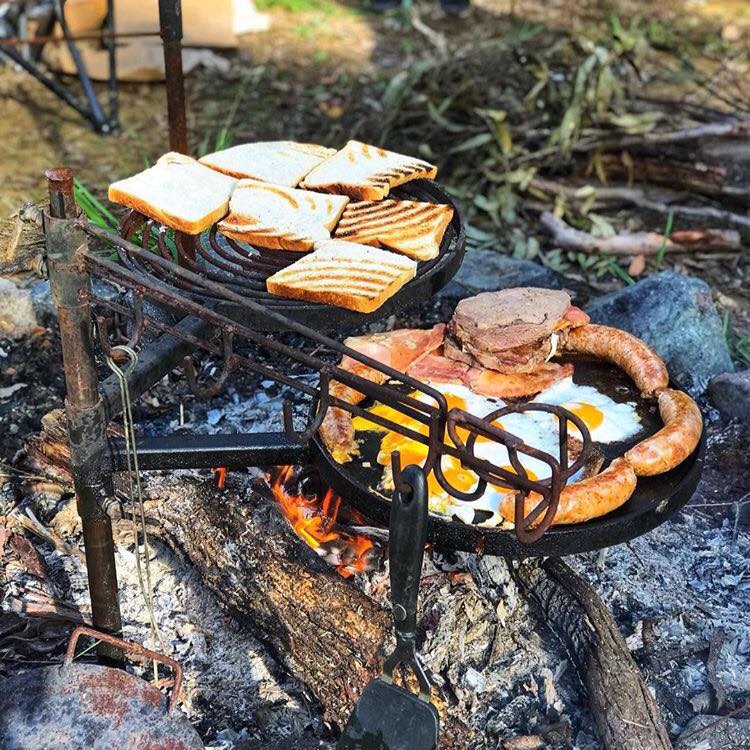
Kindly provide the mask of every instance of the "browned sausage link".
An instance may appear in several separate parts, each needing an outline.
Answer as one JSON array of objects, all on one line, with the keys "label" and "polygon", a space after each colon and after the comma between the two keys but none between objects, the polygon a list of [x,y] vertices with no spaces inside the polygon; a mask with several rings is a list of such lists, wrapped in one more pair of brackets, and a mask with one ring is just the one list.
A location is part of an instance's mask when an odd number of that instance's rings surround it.
[{"label": "browned sausage link", "polygon": [[[338,407],[329,407],[319,430],[320,437],[337,463],[346,463],[359,453],[359,447],[355,438],[355,432],[351,413]],[[350,404],[356,405],[366,398],[364,393],[333,379],[330,384],[329,389],[330,395]],[[385,375],[355,360],[344,357],[340,366],[346,370],[377,383],[383,382]]]},{"label": "browned sausage link", "polygon": [[645,439],[625,453],[625,458],[632,465],[637,476],[649,476],[663,473],[670,470],[682,462],[694,451],[701,437],[703,426],[701,413],[697,405],[690,396],[680,391],[666,389],[659,394],[658,400],[659,410],[665,426],[654,435]]},{"label": "browned sausage link", "polygon": [[[637,479],[632,467],[622,458],[616,458],[609,467],[601,473],[566,486],[561,493],[558,508],[552,525],[579,523],[605,515],[624,504],[634,492]],[[515,517],[514,496],[509,496],[501,502],[500,511],[504,518],[512,521]],[[539,497],[533,495],[526,499],[524,514],[528,515],[539,501]]]},{"label": "browned sausage link", "polygon": [[657,390],[668,387],[669,378],[666,367],[660,357],[640,339],[624,331],[606,326],[591,324],[570,329],[562,338],[563,350],[590,355],[608,360],[620,367],[628,374],[642,393],[646,395],[653,395]]}]

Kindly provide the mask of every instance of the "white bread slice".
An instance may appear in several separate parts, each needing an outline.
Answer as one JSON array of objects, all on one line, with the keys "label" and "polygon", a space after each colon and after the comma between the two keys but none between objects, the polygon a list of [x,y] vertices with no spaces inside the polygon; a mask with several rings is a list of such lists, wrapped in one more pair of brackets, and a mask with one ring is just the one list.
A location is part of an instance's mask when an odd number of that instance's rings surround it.
[{"label": "white bread slice", "polygon": [[209,154],[201,158],[200,162],[213,169],[237,178],[251,178],[280,185],[295,187],[315,167],[334,154],[335,150],[316,145],[289,141],[270,141],[238,145],[227,149]]},{"label": "white bread slice", "polygon": [[367,201],[350,203],[346,208],[335,231],[335,238],[381,247],[401,253],[413,259],[424,261],[437,257],[445,230],[453,215],[453,209],[450,205],[403,200],[388,199],[380,201]]},{"label": "white bread slice", "polygon": [[280,296],[332,305],[366,313],[376,310],[416,274],[417,263],[412,260],[378,248],[337,240],[329,240],[316,243],[315,251],[268,278],[267,287],[269,292]]},{"label": "white bread slice", "polygon": [[346,196],[321,194],[249,179],[238,181],[230,202],[230,214],[219,225],[219,230],[226,236],[266,248],[300,251],[310,251],[317,240],[330,239],[330,232],[336,224],[349,200]]},{"label": "white bread slice", "polygon": [[306,189],[345,194],[356,200],[379,200],[388,195],[390,189],[411,180],[423,178],[432,179],[437,175],[437,168],[427,162],[356,141],[349,141],[344,148],[316,167],[305,177],[301,186]]},{"label": "white bread slice", "polygon": [[199,234],[227,214],[231,194],[237,180],[209,169],[190,157],[173,152],[169,152],[161,157],[154,166],[128,178],[115,182],[109,186],[108,197],[110,201],[129,207],[175,230],[189,234]]}]

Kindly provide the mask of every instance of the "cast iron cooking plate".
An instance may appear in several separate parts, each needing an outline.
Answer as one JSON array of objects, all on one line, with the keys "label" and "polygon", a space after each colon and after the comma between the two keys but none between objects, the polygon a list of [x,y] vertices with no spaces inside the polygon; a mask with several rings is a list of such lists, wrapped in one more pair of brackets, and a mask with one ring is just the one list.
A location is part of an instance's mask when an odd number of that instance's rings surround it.
[{"label": "cast iron cooking plate", "polygon": [[[694,453],[672,471],[655,477],[640,477],[634,494],[622,507],[605,516],[581,524],[553,526],[536,542],[529,544],[520,543],[512,529],[504,530],[471,525],[430,513],[428,537],[437,545],[459,550],[512,557],[518,559],[541,556],[561,556],[589,551],[628,541],[655,528],[688,502],[694,493],[701,475],[705,451],[705,431]],[[317,465],[323,480],[345,499],[375,521],[386,525],[389,517],[390,502],[386,494],[376,489],[383,472],[375,458],[382,433],[369,433],[362,446],[362,457],[342,465],[335,462],[317,435],[313,442]],[[655,403],[643,400],[627,376],[619,368],[600,361],[575,359],[574,383],[594,385],[616,401],[635,401],[644,429],[630,441],[606,445],[596,444],[604,453],[607,463],[647,436],[656,432],[662,425]],[[361,463],[370,461],[371,467],[365,467]]]},{"label": "cast iron cooking plate", "polygon": [[[266,250],[228,239],[213,229],[197,237],[196,256],[192,266],[184,259],[180,262],[191,270],[226,285],[231,290],[318,331],[342,333],[388,316],[399,309],[430,298],[454,276],[463,261],[465,241],[464,221],[459,205],[434,181],[416,180],[392,190],[391,197],[450,205],[454,210],[453,219],[446,229],[437,258],[418,263],[417,275],[376,311],[366,314],[333,306],[288,299],[271,294],[266,290],[265,281],[272,273],[302,257],[302,253]],[[280,330],[279,324],[260,314],[213,296],[209,292],[182,287],[182,291],[200,301],[215,305],[215,310],[260,332]],[[123,262],[135,270],[149,274],[160,274],[156,266],[150,267],[121,252]]]}]

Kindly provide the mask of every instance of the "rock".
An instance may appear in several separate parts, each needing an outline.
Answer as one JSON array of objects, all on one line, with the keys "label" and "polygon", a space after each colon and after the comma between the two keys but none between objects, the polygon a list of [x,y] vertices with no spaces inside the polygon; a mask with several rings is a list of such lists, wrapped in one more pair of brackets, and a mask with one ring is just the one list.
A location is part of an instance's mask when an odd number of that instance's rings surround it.
[{"label": "rock", "polygon": [[37,270],[41,267],[41,257],[44,250],[44,237],[41,225],[41,212],[40,207],[30,204],[24,204],[17,212],[7,219],[0,219],[0,274],[10,274],[19,273],[24,271]]},{"label": "rock", "polygon": [[49,281],[45,279],[35,282],[30,288],[30,294],[33,307],[37,318],[42,324],[46,324],[52,320],[56,315],[56,310],[52,296]]},{"label": "rock", "polygon": [[712,402],[723,415],[728,418],[737,418],[750,424],[750,369],[735,373],[724,373],[712,379],[709,386],[709,390]]},{"label": "rock", "polygon": [[499,250],[485,249],[467,249],[462,265],[455,277],[438,295],[442,297],[460,299],[484,291],[490,291],[521,286],[533,286],[554,289],[562,288],[562,283],[559,274],[541,265],[528,260],[516,259],[503,254]]},{"label": "rock", "polygon": [[37,325],[37,321],[32,302],[30,291],[19,287],[8,279],[0,278],[0,338],[7,338],[16,339],[31,333],[32,329]]},{"label": "rock", "polygon": [[713,302],[710,287],[700,279],[669,272],[662,272],[630,286],[594,300],[585,308],[593,322],[609,325],[629,331],[651,345],[665,361],[674,382],[694,395],[703,394],[710,379],[722,373],[732,372],[734,368],[723,332],[722,322]]}]

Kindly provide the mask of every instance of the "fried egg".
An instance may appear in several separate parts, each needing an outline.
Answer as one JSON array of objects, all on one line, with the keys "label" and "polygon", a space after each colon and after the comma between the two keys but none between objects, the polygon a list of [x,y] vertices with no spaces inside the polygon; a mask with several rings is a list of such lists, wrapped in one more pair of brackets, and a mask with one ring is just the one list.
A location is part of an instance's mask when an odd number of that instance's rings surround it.
[{"label": "fried egg", "polygon": [[[463,501],[453,497],[442,487],[433,470],[428,477],[429,507],[432,512],[456,518],[464,522],[495,527],[501,520],[498,510],[502,498],[513,490],[488,484],[483,494],[475,500]],[[363,417],[355,417],[352,423],[356,431],[366,430],[384,432],[377,461],[384,466],[383,489],[392,491],[393,483],[390,466],[391,454],[398,449],[402,467],[412,464],[423,465],[427,457],[428,449],[424,444],[374,423]],[[494,422],[496,426],[518,437],[528,445],[557,457],[559,453],[558,433],[556,427],[536,420],[528,413],[509,414]],[[433,384],[445,397],[449,408],[460,408],[477,417],[483,417],[506,405],[501,399],[479,396],[464,386],[455,384]],[[465,493],[473,492],[478,485],[478,478],[471,469],[462,466],[458,458],[446,454],[440,459],[444,479],[455,489]],[[474,450],[475,455],[515,474],[506,446],[491,439],[477,436]],[[428,427],[418,420],[407,417],[400,411],[383,404],[376,404],[369,411],[423,435],[427,435]],[[518,457],[530,480],[549,478],[551,471],[549,465],[543,461],[519,452]],[[425,403],[431,402],[430,396],[415,390],[410,396]],[[465,439],[467,432],[459,428],[459,436]],[[446,443],[451,444],[450,436],[445,435]]]},{"label": "fried egg", "polygon": [[[609,443],[623,441],[635,435],[642,429],[641,421],[633,402],[617,402],[590,385],[576,385],[570,377],[556,383],[538,395],[533,401],[547,404],[563,406],[581,419],[590,432],[592,440],[602,443]],[[539,412],[532,412],[536,421],[543,423],[557,420],[556,416]],[[569,424],[570,434],[574,437],[580,438],[580,431],[573,424]]]}]

